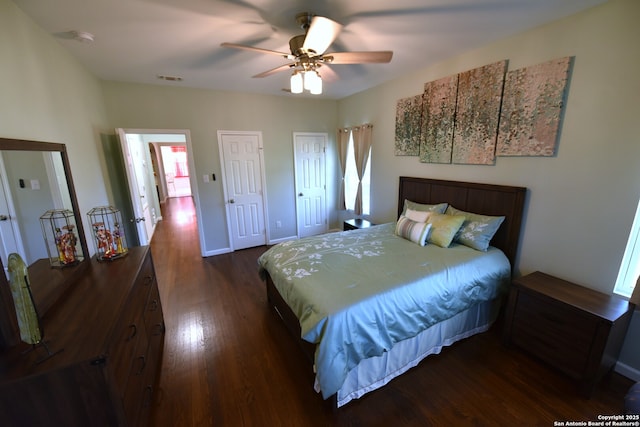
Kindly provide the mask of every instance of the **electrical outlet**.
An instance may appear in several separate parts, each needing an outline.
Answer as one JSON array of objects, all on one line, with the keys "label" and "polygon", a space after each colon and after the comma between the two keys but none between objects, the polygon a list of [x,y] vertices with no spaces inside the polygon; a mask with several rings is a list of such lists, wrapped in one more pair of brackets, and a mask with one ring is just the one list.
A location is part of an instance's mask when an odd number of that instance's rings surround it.
[{"label": "electrical outlet", "polygon": [[276,220],[276,228],[281,228],[282,226],[282,222],[278,220],[277,222]]}]

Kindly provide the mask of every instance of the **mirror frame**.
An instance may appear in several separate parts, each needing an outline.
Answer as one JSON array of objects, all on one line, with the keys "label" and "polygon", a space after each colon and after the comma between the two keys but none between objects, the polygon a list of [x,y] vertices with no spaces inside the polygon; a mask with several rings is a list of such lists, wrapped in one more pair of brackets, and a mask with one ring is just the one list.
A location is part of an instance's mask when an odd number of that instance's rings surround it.
[{"label": "mirror frame", "polygon": [[[90,258],[84,228],[73,181],[70,164],[65,144],[40,141],[5,138],[0,138],[0,151],[60,152],[70,198],[75,219],[77,232],[83,255],[83,260],[75,266],[58,269],[51,267],[48,259],[35,261],[29,268],[29,277],[33,296],[39,317],[44,318],[47,312],[63,295],[74,281],[75,277],[83,271],[90,262]],[[4,273],[0,275],[0,348],[6,348],[20,342],[12,296]]]}]

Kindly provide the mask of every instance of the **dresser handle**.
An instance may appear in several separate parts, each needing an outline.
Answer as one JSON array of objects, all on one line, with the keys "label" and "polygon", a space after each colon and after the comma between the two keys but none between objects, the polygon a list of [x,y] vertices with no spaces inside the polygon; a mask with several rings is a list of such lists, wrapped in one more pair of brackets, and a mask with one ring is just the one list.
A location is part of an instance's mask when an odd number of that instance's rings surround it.
[{"label": "dresser handle", "polygon": [[153,282],[153,280],[154,276],[152,275],[147,275],[149,276],[145,276],[144,283],[145,286],[147,286]]},{"label": "dresser handle", "polygon": [[146,366],[146,358],[143,354],[142,356],[139,356],[138,358],[141,362],[140,368],[136,374],[137,375],[141,375],[144,370]]},{"label": "dresser handle", "polygon": [[151,404],[151,398],[153,394],[153,387],[150,385],[146,385],[144,395],[142,407],[144,408],[148,408]]},{"label": "dresser handle", "polygon": [[157,299],[155,299],[151,301],[150,306],[150,311],[156,311],[158,308],[159,304]]},{"label": "dresser handle", "polygon": [[163,323],[157,323],[154,327],[154,331],[153,335],[156,336],[162,335],[163,331],[164,331],[164,327]]},{"label": "dresser handle", "polygon": [[129,335],[126,340],[127,341],[129,341],[134,338],[137,334],[137,326],[134,324],[130,324],[129,327],[131,331],[130,337]]}]

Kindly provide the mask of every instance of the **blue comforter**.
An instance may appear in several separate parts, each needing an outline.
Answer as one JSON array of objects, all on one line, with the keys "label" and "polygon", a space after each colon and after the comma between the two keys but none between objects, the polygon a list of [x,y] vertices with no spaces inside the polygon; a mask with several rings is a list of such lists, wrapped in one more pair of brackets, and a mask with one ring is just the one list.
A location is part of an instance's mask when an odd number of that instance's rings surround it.
[{"label": "blue comforter", "polygon": [[423,247],[395,235],[394,230],[395,222],[366,229],[327,234],[279,244],[270,249],[259,258],[260,274],[268,272],[279,292],[300,321],[303,339],[317,345],[315,357],[316,380],[325,399],[337,392],[346,378],[347,373],[363,359],[381,355],[399,341],[412,337],[427,328],[477,304],[500,296],[507,290],[510,279],[510,265],[505,255],[493,247],[484,253],[458,244],[446,249],[433,245]]}]

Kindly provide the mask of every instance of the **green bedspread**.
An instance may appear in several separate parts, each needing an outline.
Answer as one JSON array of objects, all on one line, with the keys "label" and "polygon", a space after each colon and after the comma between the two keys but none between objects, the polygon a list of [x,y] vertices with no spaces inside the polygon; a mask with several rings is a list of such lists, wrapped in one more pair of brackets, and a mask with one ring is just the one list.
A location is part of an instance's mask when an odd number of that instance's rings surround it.
[{"label": "green bedspread", "polygon": [[446,249],[431,245],[422,247],[394,234],[395,222],[365,229],[328,234],[282,243],[271,248],[259,258],[260,273],[264,277],[267,271],[279,292],[300,321],[303,340],[318,344],[315,357],[317,381],[325,399],[339,389],[349,371],[363,359],[379,355],[390,348],[397,342],[414,336],[423,330],[480,302],[496,298],[507,288],[510,278],[510,265],[505,255],[494,247],[485,253],[458,244]]}]

